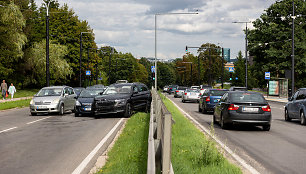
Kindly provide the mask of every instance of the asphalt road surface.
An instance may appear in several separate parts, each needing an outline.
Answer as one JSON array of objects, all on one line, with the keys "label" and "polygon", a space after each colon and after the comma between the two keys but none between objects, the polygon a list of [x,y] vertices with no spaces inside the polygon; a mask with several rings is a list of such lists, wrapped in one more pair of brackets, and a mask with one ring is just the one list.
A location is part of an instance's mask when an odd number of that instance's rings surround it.
[{"label": "asphalt road surface", "polygon": [[0,112],[0,173],[3,174],[53,174],[55,173],[68,174],[72,173],[87,156],[117,123],[120,118],[107,118],[95,119],[91,117],[79,117],[75,118],[73,113],[69,113],[62,116],[56,115],[46,115],[30,116],[29,108],[24,108]]},{"label": "asphalt road surface", "polygon": [[[262,131],[262,127],[250,126],[235,126],[229,130],[222,130],[218,124],[213,126],[217,137],[250,165],[256,169],[259,173],[292,174],[298,173],[302,174],[306,173],[306,137],[305,139],[306,126],[301,126],[298,120],[290,122],[284,121],[284,103],[269,102],[272,110],[272,122],[270,131]],[[166,95],[186,112],[199,122],[200,124],[209,129],[211,125],[213,114],[203,114],[198,111],[198,103],[182,103],[180,98],[174,98],[173,95]]]}]

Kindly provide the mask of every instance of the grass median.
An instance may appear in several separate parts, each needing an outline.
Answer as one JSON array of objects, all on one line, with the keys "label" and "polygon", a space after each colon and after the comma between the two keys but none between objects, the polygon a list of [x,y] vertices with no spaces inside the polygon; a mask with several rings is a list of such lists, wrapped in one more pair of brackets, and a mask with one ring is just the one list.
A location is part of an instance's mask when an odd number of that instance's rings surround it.
[{"label": "grass median", "polygon": [[147,152],[148,136],[150,115],[146,113],[137,113],[130,118],[127,122],[124,129],[118,139],[115,143],[113,147],[109,152],[107,162],[104,167],[99,170],[96,174],[112,174],[117,173],[115,174],[138,173],[146,173],[147,159]]},{"label": "grass median", "polygon": [[7,102],[0,103],[0,110],[3,110],[15,108],[29,107],[29,106],[31,99],[25,99],[25,100],[9,101],[5,101]]},{"label": "grass median", "polygon": [[221,174],[241,174],[242,172],[240,168],[230,163],[223,155],[222,150],[218,150],[214,141],[207,137],[188,120],[173,104],[170,100],[162,96],[162,99],[165,104],[167,108],[171,113],[175,122],[172,127],[172,157],[171,157],[174,173],[181,173],[185,174],[190,173],[198,173]]}]

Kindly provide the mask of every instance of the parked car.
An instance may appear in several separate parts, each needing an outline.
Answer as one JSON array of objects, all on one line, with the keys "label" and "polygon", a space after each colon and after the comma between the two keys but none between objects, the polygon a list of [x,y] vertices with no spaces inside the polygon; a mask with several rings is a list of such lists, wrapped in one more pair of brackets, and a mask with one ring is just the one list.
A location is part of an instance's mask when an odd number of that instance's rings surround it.
[{"label": "parked car", "polygon": [[149,111],[151,103],[152,98],[151,93],[145,84],[139,83],[123,83],[119,84],[112,84],[105,90],[101,96],[96,96],[94,100],[94,104],[92,106],[93,111],[96,117],[99,117],[100,115],[113,113],[117,113],[121,114],[125,117],[130,117],[133,111],[138,110],[142,110]]},{"label": "parked car", "polygon": [[178,87],[178,85],[170,85],[167,92],[169,94],[173,94]]},{"label": "parked car", "polygon": [[80,87],[75,87],[73,88],[76,95],[79,96],[79,94],[82,93],[80,92],[86,88]]},{"label": "parked car", "polygon": [[301,124],[302,125],[306,125],[306,121],[305,117],[306,113],[306,88],[300,88],[293,96],[288,99],[288,102],[285,106],[285,120],[287,121],[291,121],[291,119],[299,119]]},{"label": "parked car", "polygon": [[104,85],[100,84],[95,84],[97,85],[89,86],[85,89],[93,88],[100,89],[104,89],[106,87]]},{"label": "parked car", "polygon": [[182,97],[182,96],[184,92],[187,88],[187,87],[180,86],[175,90],[174,95],[175,98]]},{"label": "parked car", "polygon": [[164,86],[163,91],[163,92],[167,92],[169,87],[170,86]]},{"label": "parked car", "polygon": [[205,90],[212,89],[212,87],[208,85],[200,85],[200,95],[202,95],[203,94]]},{"label": "parked car", "polygon": [[247,124],[259,126],[262,126],[264,131],[269,131],[271,124],[271,109],[268,103],[265,99],[261,93],[248,91],[229,91],[223,95],[220,101],[216,106],[214,112],[213,119],[214,124],[218,122],[220,123],[222,129],[226,129],[229,125],[236,124]]},{"label": "parked car", "polygon": [[92,104],[94,100],[95,97],[102,94],[104,90],[104,88],[87,88],[83,90],[78,97],[75,103],[75,117],[78,117],[81,113],[81,115],[88,114],[88,115],[92,114]]},{"label": "parked car", "polygon": [[239,87],[233,86],[232,88],[231,86],[229,90],[232,91],[247,91],[247,88],[245,87]]},{"label": "parked car", "polygon": [[45,87],[40,90],[33,98],[30,103],[30,111],[32,116],[37,115],[37,113],[58,113],[62,115],[67,111],[74,111],[74,107],[77,95],[75,93],[73,88],[68,86],[53,86],[49,87]]},{"label": "parked car", "polygon": [[186,89],[183,94],[182,97],[182,101],[184,104],[187,100],[188,101],[198,102],[199,98],[199,95],[200,93],[198,89],[192,89],[188,88],[190,89]]},{"label": "parked car", "polygon": [[214,111],[214,106],[215,108],[216,103],[218,103],[221,98],[228,90],[226,89],[205,89],[204,93],[201,95],[200,96],[199,102],[198,111],[203,113],[207,113],[207,111]]}]

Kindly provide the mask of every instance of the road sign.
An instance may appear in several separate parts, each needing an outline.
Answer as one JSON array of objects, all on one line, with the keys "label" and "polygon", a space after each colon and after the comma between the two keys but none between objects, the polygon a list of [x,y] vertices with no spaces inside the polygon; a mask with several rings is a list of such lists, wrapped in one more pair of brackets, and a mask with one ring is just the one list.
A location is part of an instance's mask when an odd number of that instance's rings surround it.
[{"label": "road sign", "polygon": [[102,80],[102,77],[99,77],[98,80]]},{"label": "road sign", "polygon": [[151,71],[152,73],[155,72],[155,66],[151,66]]},{"label": "road sign", "polygon": [[87,70],[86,73],[87,76],[90,76],[91,75],[91,71]]},{"label": "road sign", "polygon": [[237,80],[238,80],[238,77],[234,78]]},{"label": "road sign", "polygon": [[265,78],[266,80],[270,80],[270,72],[265,72]]},{"label": "road sign", "polygon": [[234,72],[234,67],[229,67],[229,72]]}]

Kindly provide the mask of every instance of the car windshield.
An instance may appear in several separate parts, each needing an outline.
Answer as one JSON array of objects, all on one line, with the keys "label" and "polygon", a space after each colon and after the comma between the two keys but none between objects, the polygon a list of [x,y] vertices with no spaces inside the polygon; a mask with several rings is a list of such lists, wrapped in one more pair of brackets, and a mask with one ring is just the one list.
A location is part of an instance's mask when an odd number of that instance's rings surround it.
[{"label": "car windshield", "polygon": [[105,90],[102,89],[87,89],[83,90],[80,94],[80,97],[85,98],[93,98],[98,95]]},{"label": "car windshield", "polygon": [[265,100],[261,94],[253,93],[245,93],[239,92],[241,93],[232,93],[230,99],[231,97],[232,102],[237,103],[253,102],[256,103],[265,103]]},{"label": "car windshield", "polygon": [[222,90],[211,90],[210,92],[210,96],[222,96],[228,91]]},{"label": "car windshield", "polygon": [[107,88],[103,94],[103,95],[116,94],[126,94],[131,93],[131,86],[127,85],[121,85],[123,86],[119,85],[121,86],[111,86]]},{"label": "car windshield", "polygon": [[42,89],[38,92],[36,96],[40,97],[47,96],[60,96],[62,93],[62,88],[45,88],[47,89]]}]

